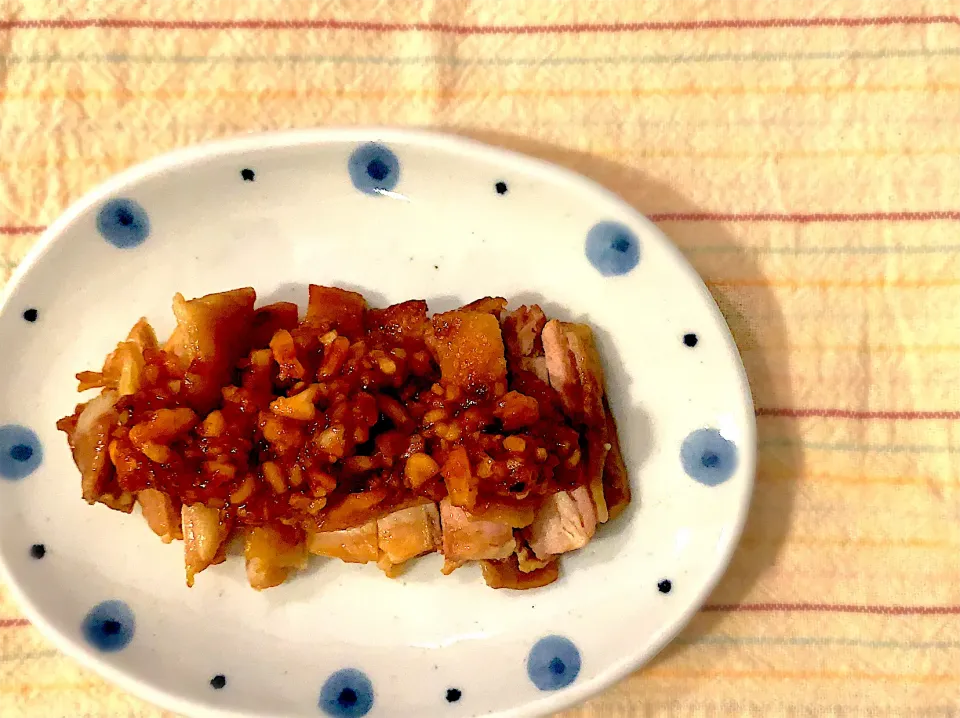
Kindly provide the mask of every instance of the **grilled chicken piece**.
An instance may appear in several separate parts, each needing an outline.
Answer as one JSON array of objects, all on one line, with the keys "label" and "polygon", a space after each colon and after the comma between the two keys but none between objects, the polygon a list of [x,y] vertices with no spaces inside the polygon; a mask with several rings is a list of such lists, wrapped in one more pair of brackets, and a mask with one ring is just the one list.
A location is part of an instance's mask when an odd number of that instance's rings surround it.
[{"label": "grilled chicken piece", "polygon": [[140,389],[145,361],[144,353],[148,351],[154,352],[159,349],[157,337],[152,327],[145,318],[140,318],[128,334],[127,341],[119,344],[116,352],[119,365],[117,388],[121,396],[132,395]]},{"label": "grilled chicken piece", "polygon": [[542,336],[550,384],[558,392],[565,413],[572,418],[582,422],[589,427],[605,427],[606,421],[603,402],[604,392],[604,375],[591,329],[588,325],[561,322],[552,319],[543,329]]},{"label": "grilled chicken piece", "polygon": [[534,357],[523,357],[519,360],[518,369],[532,373],[542,381],[549,384],[549,374],[547,368],[547,362],[545,356],[536,356]]},{"label": "grilled chicken piece", "polygon": [[308,533],[306,543],[307,549],[311,554],[336,558],[348,563],[362,563],[375,562],[378,558],[377,521],[371,521],[359,527],[334,531]]},{"label": "grilled chicken piece", "polygon": [[145,317],[141,317],[131,329],[126,340],[132,342],[137,346],[141,353],[149,351],[157,351],[159,348],[159,343],[154,330]]},{"label": "grilled chicken piece", "polygon": [[395,342],[403,340],[408,341],[422,339],[429,325],[427,318],[427,305],[425,301],[419,300],[411,300],[402,303],[390,306],[384,309],[374,309],[367,312],[367,324],[372,333],[378,334]]},{"label": "grilled chicken piece", "polygon": [[182,506],[181,513],[187,586],[192,588],[195,575],[214,563],[228,532],[228,528],[224,523],[219,509],[208,507],[201,503]]},{"label": "grilled chicken piece", "polygon": [[504,318],[502,324],[502,330],[507,352],[508,360],[512,363],[524,357],[535,357],[543,355],[543,347],[541,339],[541,334],[546,323],[546,318],[541,308],[537,305],[528,306],[524,305],[509,313]]},{"label": "grilled chicken piece", "polygon": [[169,495],[156,489],[149,488],[139,491],[137,495],[137,500],[141,507],[142,513],[151,530],[159,536],[164,543],[169,543],[174,539],[182,539],[181,514],[174,505]]},{"label": "grilled chicken piece", "polygon": [[325,332],[334,329],[340,334],[352,338],[362,335],[366,302],[361,294],[337,288],[309,285],[309,299],[305,322],[316,327],[318,331]]},{"label": "grilled chicken piece", "polygon": [[597,513],[587,487],[580,487],[570,492],[560,492],[549,497],[544,503],[527,533],[529,545],[538,558],[542,559],[581,548],[587,544],[594,535],[597,524]]},{"label": "grilled chicken piece", "polygon": [[447,562],[443,573],[449,573],[464,562],[469,560],[502,559],[509,557],[517,549],[512,527],[507,525],[475,518],[462,509],[453,505],[445,498],[440,503],[440,510],[442,529],[442,550]]},{"label": "grilled chicken piece", "polygon": [[256,309],[253,316],[250,340],[252,347],[257,348],[266,347],[276,332],[282,330],[290,331],[296,328],[299,321],[299,308],[295,303],[287,302],[276,302]]},{"label": "grilled chicken piece", "polygon": [[135,502],[135,498],[134,494],[128,491],[121,490],[114,493],[107,493],[103,494],[99,497],[98,502],[105,505],[114,510],[120,511],[124,513],[131,513]]},{"label": "grilled chicken piece", "polygon": [[324,531],[335,531],[356,526],[362,522],[366,522],[373,515],[379,517],[387,514],[392,507],[383,505],[389,494],[388,490],[381,487],[347,495],[335,506],[328,505],[322,516],[322,522],[319,522],[318,528]]},{"label": "grilled chicken piece", "polygon": [[505,310],[508,303],[506,299],[501,297],[490,297],[488,296],[469,303],[461,307],[460,310],[465,311],[478,312],[490,314],[496,316],[498,320],[504,310]]},{"label": "grilled chicken piece", "polygon": [[105,385],[117,388],[121,396],[131,395],[140,389],[145,362],[144,351],[157,351],[159,345],[155,333],[145,318],[141,318],[129,332],[127,340],[118,344],[117,349],[106,358],[102,372]]},{"label": "grilled chicken piece", "polygon": [[[145,362],[142,352],[134,342],[127,341],[119,344],[114,353],[110,355],[111,371],[117,375],[116,386],[121,397],[135,394],[141,387],[143,372],[145,368]],[[108,375],[105,370],[104,375]]]},{"label": "grilled chicken piece", "polygon": [[530,372],[548,384],[549,379],[542,338],[542,332],[546,323],[546,318],[541,308],[537,305],[524,305],[505,315],[502,320],[502,330],[508,363],[511,372],[525,371]]},{"label": "grilled chicken piece", "polygon": [[603,478],[603,494],[609,519],[613,519],[620,515],[630,502],[631,498],[631,490],[627,471],[620,446],[615,422],[608,406],[606,410],[608,440],[611,446],[606,455]]},{"label": "grilled chicken piece", "polygon": [[456,310],[433,316],[430,343],[440,365],[442,378],[447,383],[471,392],[481,391],[492,387],[497,397],[506,391],[506,363],[500,327],[496,317],[491,314],[472,311]]},{"label": "grilled chicken piece", "polygon": [[157,351],[158,345],[155,333],[145,318],[141,318],[130,331],[126,340],[118,344],[116,349],[107,356],[100,372],[84,371],[76,375],[80,383],[77,391],[85,391],[91,388],[102,388],[117,389],[122,397],[133,394],[140,389],[145,362],[144,351]]},{"label": "grilled chicken piece", "polygon": [[307,566],[307,554],[302,543],[288,541],[276,529],[269,527],[257,527],[249,530],[245,537],[245,553],[247,578],[251,587],[258,590],[274,587],[284,582],[292,569],[301,570]]},{"label": "grilled chicken piece", "polygon": [[520,501],[514,500],[507,501],[495,499],[484,499],[477,502],[468,510],[474,519],[500,524],[514,528],[525,528],[534,522],[536,511],[536,499],[529,499]]},{"label": "grilled chicken piece", "polygon": [[482,574],[487,585],[495,589],[504,588],[518,590],[522,590],[542,587],[556,581],[559,575],[559,562],[555,560],[546,562],[542,566],[526,571],[519,567],[516,555],[500,560],[486,560],[481,562]]},{"label": "grilled chicken piece", "polygon": [[104,390],[96,397],[78,409],[78,413],[58,423],[58,428],[66,432],[75,463],[81,473],[82,496],[88,503],[92,504],[99,500],[114,473],[114,467],[108,459],[108,446],[110,432],[120,419],[115,407],[119,396],[116,390]]},{"label": "grilled chicken piece", "polygon": [[377,522],[377,530],[380,555],[378,565],[389,576],[395,576],[405,562],[417,556],[438,550],[441,545],[440,517],[435,503],[415,506],[391,513]]},{"label": "grilled chicken piece", "polygon": [[563,323],[553,320],[545,325],[542,335],[550,383],[560,396],[565,413],[588,426],[586,467],[588,486],[596,509],[597,519],[601,524],[617,516],[630,501],[630,486],[618,439],[616,425],[605,398],[604,377],[592,331],[587,325]]},{"label": "grilled chicken piece", "polygon": [[174,298],[173,309],[178,325],[163,348],[177,357],[185,371],[184,390],[191,407],[204,414],[214,407],[221,396],[221,387],[228,383],[237,362],[247,351],[256,295],[252,288],[244,288],[188,300],[178,293]]},{"label": "grilled chicken piece", "polygon": [[[604,480],[607,458],[612,446],[608,433],[608,428],[606,425],[600,429],[587,429],[586,459],[585,466],[587,486],[597,511],[597,519],[599,523],[605,523],[608,519],[608,511],[604,493]],[[613,429],[615,435],[615,425]]]},{"label": "grilled chicken piece", "polygon": [[532,550],[523,538],[518,536],[518,547],[516,552],[517,566],[519,570],[524,573],[530,573],[544,568],[556,559],[552,556],[545,559],[539,559]]}]

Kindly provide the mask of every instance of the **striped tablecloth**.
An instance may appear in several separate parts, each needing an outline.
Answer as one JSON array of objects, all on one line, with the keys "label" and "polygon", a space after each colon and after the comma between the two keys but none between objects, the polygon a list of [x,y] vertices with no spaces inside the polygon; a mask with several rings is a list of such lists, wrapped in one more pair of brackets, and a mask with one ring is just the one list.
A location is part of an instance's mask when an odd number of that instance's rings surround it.
[{"label": "striped tablecloth", "polygon": [[[925,717],[960,716],[960,20],[957,0],[838,0],[816,3],[755,1],[448,0],[437,2],[236,1],[0,0],[0,283],[8,277],[47,223],[95,184],[135,162],[200,140],[253,130],[358,123],[426,126],[454,131],[548,159],[589,175],[619,193],[660,224],[704,276],[734,331],[755,393],[760,433],[759,476],[748,528],[727,576],[681,637],[648,667],[568,716]],[[157,717],[163,713],[117,690],[62,656],[22,619],[7,594],[0,590],[0,713],[4,718]]]}]

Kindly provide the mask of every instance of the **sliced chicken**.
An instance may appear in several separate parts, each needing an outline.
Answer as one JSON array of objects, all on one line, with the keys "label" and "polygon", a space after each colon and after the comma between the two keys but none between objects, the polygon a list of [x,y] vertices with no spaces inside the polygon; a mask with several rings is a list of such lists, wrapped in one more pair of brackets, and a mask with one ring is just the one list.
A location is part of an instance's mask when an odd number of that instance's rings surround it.
[{"label": "sliced chicken", "polygon": [[543,348],[541,338],[541,334],[546,323],[546,318],[544,313],[538,305],[528,306],[524,305],[509,313],[504,318],[502,324],[503,337],[506,347],[508,359],[512,362],[525,357],[531,358],[543,355]]},{"label": "sliced chicken", "polygon": [[502,560],[486,560],[481,562],[482,574],[487,585],[495,589],[504,588],[516,590],[523,590],[542,587],[556,581],[559,575],[559,562],[555,560],[546,562],[542,566],[526,571],[519,567],[516,555]]},{"label": "sliced chicken", "polygon": [[301,542],[287,540],[278,530],[270,527],[257,527],[248,531],[245,537],[245,553],[247,578],[251,587],[258,590],[274,587],[284,582],[292,570],[303,570],[307,564],[307,554]]},{"label": "sliced chicken", "polygon": [[[112,370],[118,374],[117,387],[121,396],[133,395],[141,388],[143,372],[146,365],[145,352],[156,352],[159,348],[157,337],[152,327],[145,318],[141,318],[134,326],[129,333],[126,341],[119,344],[115,353],[107,358],[107,364],[111,362],[111,357],[115,357],[115,364]],[[104,370],[105,377],[108,372],[105,365]]]},{"label": "sliced chicken", "polygon": [[441,369],[442,379],[447,383],[469,391],[481,391],[489,387],[494,387],[495,396],[506,392],[506,363],[500,327],[496,317],[491,314],[472,311],[456,310],[433,316],[431,344]]},{"label": "sliced chicken", "polygon": [[367,323],[371,332],[394,341],[410,341],[422,339],[429,325],[427,318],[427,305],[425,301],[419,300],[412,300],[391,306],[384,309],[374,309],[367,312]]},{"label": "sliced chicken", "polygon": [[107,356],[100,372],[85,371],[76,375],[80,383],[78,391],[99,387],[118,390],[121,396],[131,395],[140,389],[145,362],[144,353],[148,351],[155,352],[159,347],[154,331],[145,318],[141,318],[130,331],[126,340],[118,344],[116,349]]},{"label": "sliced chicken", "polygon": [[441,546],[442,539],[439,514],[436,504],[430,503],[411,507],[394,512],[376,522],[380,555],[378,565],[389,576],[394,576],[405,562],[415,557],[438,550]]},{"label": "sliced chicken", "polygon": [[137,500],[141,507],[142,513],[151,530],[159,536],[164,543],[169,543],[174,539],[182,539],[181,513],[174,505],[170,496],[163,492],[152,488],[139,491],[137,495]]},{"label": "sliced chicken", "polygon": [[247,351],[256,295],[252,288],[243,288],[187,300],[180,294],[175,295],[173,308],[177,321],[177,326],[164,348],[178,358],[186,373],[184,389],[191,407],[204,413],[212,409],[221,397],[221,387],[227,384],[237,362]]},{"label": "sliced chicken", "polygon": [[316,327],[318,331],[325,332],[334,329],[340,334],[350,338],[358,337],[363,334],[364,314],[366,310],[366,301],[361,294],[337,288],[309,285],[309,299],[305,322]]},{"label": "sliced chicken", "polygon": [[565,413],[572,418],[581,421],[589,427],[605,427],[605,415],[603,403],[604,391],[604,375],[591,329],[588,325],[560,322],[552,319],[543,329],[542,336],[550,384],[559,394]]},{"label": "sliced chicken", "polygon": [[371,521],[359,527],[334,531],[308,533],[306,544],[308,552],[316,555],[337,558],[348,563],[365,563],[378,561],[378,551],[377,521]]},{"label": "sliced chicken", "polygon": [[370,519],[371,515],[383,516],[394,506],[382,506],[390,493],[384,488],[374,488],[365,491],[346,495],[339,503],[333,506],[328,505],[318,528],[325,531],[335,531],[356,526]]},{"label": "sliced chicken", "polygon": [[137,346],[141,353],[157,351],[159,348],[159,343],[156,334],[154,330],[144,316],[137,321],[128,334],[127,341],[133,342]]},{"label": "sliced chicken", "polygon": [[603,429],[587,429],[587,454],[585,468],[586,472],[587,486],[597,511],[597,518],[599,523],[605,523],[608,519],[608,511],[604,493],[604,477],[608,455],[612,447],[608,434],[608,427],[604,425]]},{"label": "sliced chicken", "polygon": [[544,568],[556,559],[552,556],[545,559],[539,559],[530,548],[526,541],[518,537],[518,547],[516,553],[518,569],[524,573],[530,573]]},{"label": "sliced chicken", "polygon": [[476,503],[473,507],[469,509],[471,516],[475,519],[501,524],[513,528],[525,528],[534,522],[537,507],[535,499],[520,501],[513,500],[507,501],[495,499],[485,499]]},{"label": "sliced chicken", "polygon": [[513,534],[513,529],[508,525],[475,518],[464,510],[451,504],[448,498],[440,501],[440,512],[442,528],[442,548],[447,564],[444,573],[448,573],[464,562],[472,560],[491,560],[508,558],[516,549],[516,541]]},{"label": "sliced chicken", "polygon": [[135,502],[135,498],[134,494],[128,491],[119,491],[116,493],[105,493],[99,497],[98,502],[107,506],[112,509],[126,513],[131,513]]},{"label": "sliced chicken", "polygon": [[501,297],[490,297],[488,296],[469,303],[460,308],[460,310],[485,313],[493,315],[499,318],[506,307],[508,303],[506,299]]},{"label": "sliced chicken", "polygon": [[181,513],[187,586],[192,588],[195,575],[214,563],[228,533],[228,528],[223,521],[220,510],[199,503],[182,506]]},{"label": "sliced chicken", "polygon": [[141,388],[144,370],[146,365],[141,349],[133,341],[127,341],[119,344],[114,354],[118,367],[117,389],[121,396],[127,396],[135,394]]},{"label": "sliced chicken", "polygon": [[523,357],[519,360],[518,369],[530,372],[536,376],[542,381],[549,384],[549,375],[547,367],[547,362],[545,356],[537,356],[533,357]]},{"label": "sliced chicken", "polygon": [[234,364],[240,353],[222,351],[238,343],[238,335],[245,336],[245,328],[251,324],[256,293],[252,288],[243,288],[226,292],[210,294],[187,301],[181,294],[174,295],[173,310],[178,323],[173,334],[164,346],[165,350],[177,356],[186,368],[195,360],[227,363],[217,355],[224,353],[237,354],[230,364]]},{"label": "sliced chicken", "polygon": [[297,326],[299,319],[299,308],[295,303],[285,302],[276,302],[256,309],[253,316],[250,339],[252,347],[257,348],[266,347],[276,332],[282,330],[291,331]]},{"label": "sliced chicken", "polygon": [[549,384],[549,379],[542,338],[542,333],[547,320],[539,305],[525,305],[503,316],[502,329],[509,369],[514,373],[524,371],[532,373],[544,382]]},{"label": "sliced chicken", "polygon": [[608,519],[614,519],[622,513],[631,500],[631,491],[627,469],[621,451],[615,422],[611,412],[607,406],[607,435],[610,446],[610,450],[606,454],[603,478],[603,494],[608,513]]},{"label": "sliced chicken", "polygon": [[115,405],[119,397],[118,392],[114,390],[105,390],[80,409],[74,420],[63,420],[58,426],[67,433],[68,442],[72,451],[74,460],[81,473],[82,496],[89,503],[95,503],[104,492],[114,471],[112,463],[108,459],[108,444],[111,430],[117,425],[119,418]]},{"label": "sliced chicken", "polygon": [[586,545],[595,534],[597,523],[597,513],[587,487],[579,487],[571,492],[560,492],[549,497],[543,504],[527,534],[529,545],[538,558],[542,559],[581,548]]}]

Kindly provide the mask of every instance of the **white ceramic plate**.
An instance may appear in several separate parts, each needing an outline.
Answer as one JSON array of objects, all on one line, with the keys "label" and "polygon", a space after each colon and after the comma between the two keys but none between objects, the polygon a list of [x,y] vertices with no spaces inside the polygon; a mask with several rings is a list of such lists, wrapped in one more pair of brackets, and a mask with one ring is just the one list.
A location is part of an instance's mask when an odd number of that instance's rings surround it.
[{"label": "white ceramic plate", "polygon": [[[755,418],[743,368],[725,323],[699,277],[655,226],[596,184],[549,164],[458,138],[412,131],[347,129],[290,132],[242,137],[173,153],[129,170],[89,194],[50,227],[7,289],[0,317],[0,553],[5,578],[31,620],[65,651],[135,694],[188,716],[399,716],[533,716],[560,710],[613,683],[653,656],[697,610],[723,571],[741,531],[751,494],[755,462]],[[635,497],[629,512],[602,528],[587,548],[565,558],[561,581],[527,593],[490,590],[474,565],[443,578],[437,554],[421,560],[399,580],[386,580],[376,568],[315,559],[309,572],[261,594],[247,587],[242,559],[236,557],[199,575],[194,589],[184,587],[181,544],[163,545],[136,515],[127,516],[81,501],[79,476],[55,422],[76,404],[74,372],[98,366],[138,317],[147,316],[163,337],[172,328],[171,297],[177,290],[189,297],[244,286],[256,287],[261,301],[293,300],[305,307],[308,282],[358,288],[377,305],[423,297],[436,312],[484,295],[503,295],[514,305],[537,300],[553,317],[588,320],[597,330]]]}]

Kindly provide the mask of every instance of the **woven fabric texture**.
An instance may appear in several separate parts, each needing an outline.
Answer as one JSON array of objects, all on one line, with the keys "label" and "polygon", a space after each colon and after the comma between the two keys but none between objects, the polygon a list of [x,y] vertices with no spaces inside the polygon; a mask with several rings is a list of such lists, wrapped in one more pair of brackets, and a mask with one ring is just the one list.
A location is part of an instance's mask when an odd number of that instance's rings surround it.
[{"label": "woven fabric texture", "polygon": [[[960,714],[960,17],[956,0],[791,2],[768,0],[558,0],[234,1],[0,0],[0,285],[13,271],[47,224],[91,187],[138,161],[202,140],[255,130],[354,124],[421,126],[456,132],[553,161],[600,181],[656,221],[703,275],[733,331],[753,386],[759,425],[759,473],[748,525],[731,567],[707,604],[675,642],[643,670],[566,716],[574,717],[954,718]],[[23,619],[8,593],[0,588],[0,714],[6,718],[157,718],[169,715],[122,692],[60,654]]]}]

